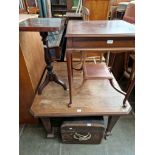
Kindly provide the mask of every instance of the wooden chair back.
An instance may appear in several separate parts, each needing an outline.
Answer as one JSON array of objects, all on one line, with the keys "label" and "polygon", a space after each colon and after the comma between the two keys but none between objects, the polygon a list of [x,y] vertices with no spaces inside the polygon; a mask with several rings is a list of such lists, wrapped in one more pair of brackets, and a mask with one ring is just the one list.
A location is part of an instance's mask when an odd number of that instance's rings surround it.
[{"label": "wooden chair back", "polygon": [[88,21],[89,19],[90,13],[89,9],[83,6],[82,7],[82,14],[83,20],[84,20]]},{"label": "wooden chair back", "polygon": [[135,23],[135,2],[133,1],[129,3],[127,7],[124,15],[123,20],[133,24]]}]

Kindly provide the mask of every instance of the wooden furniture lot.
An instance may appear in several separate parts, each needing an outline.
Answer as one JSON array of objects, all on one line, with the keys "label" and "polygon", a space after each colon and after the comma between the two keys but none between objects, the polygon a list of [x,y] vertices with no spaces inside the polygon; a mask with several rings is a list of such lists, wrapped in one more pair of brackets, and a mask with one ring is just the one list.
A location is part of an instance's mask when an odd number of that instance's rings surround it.
[{"label": "wooden furniture lot", "polygon": [[[88,51],[95,50],[99,52],[108,51],[115,53],[121,52],[125,52],[134,51],[135,47],[135,38],[134,25],[128,23],[124,21],[119,20],[113,21],[69,21],[66,34],[67,40],[66,54],[67,62],[68,74],[69,88],[70,94],[69,107],[72,103],[72,85],[73,81],[72,60],[72,53],[75,52],[84,51]],[[94,77],[95,75],[95,69],[94,71]],[[102,75],[103,79],[105,75]],[[90,67],[90,69],[88,71],[92,69]]]},{"label": "wooden furniture lot", "polygon": [[[22,123],[35,123],[38,121],[37,120],[33,118],[29,111],[30,108],[33,102],[34,96],[35,98],[36,91],[40,82],[41,77],[45,67],[44,56],[43,46],[38,32],[19,32],[19,122]],[[25,15],[20,14],[19,17],[19,22],[20,22],[29,18],[37,18],[38,15],[31,15],[29,14]]]},{"label": "wooden furniture lot", "polygon": [[39,86],[38,91],[38,93],[41,94],[44,87],[51,81],[53,81],[62,86],[65,90],[67,89],[65,84],[60,80],[58,78],[54,72],[53,71],[52,60],[51,56],[49,52],[48,34],[48,32],[60,31],[64,26],[64,22],[65,23],[64,19],[58,18],[32,18],[34,19],[29,19],[24,21],[20,23],[19,28],[20,31],[31,31],[40,32],[40,34],[42,37],[42,39],[44,47],[44,57],[46,64],[47,73],[44,82]]},{"label": "wooden furniture lot", "polygon": [[[91,81],[89,80],[83,81],[83,76],[82,72],[75,72],[73,90],[74,90],[73,95],[74,103],[70,109],[67,106],[69,98],[69,91],[64,91],[54,83],[50,83],[45,89],[41,95],[36,95],[36,96],[30,110],[33,116],[41,119],[47,133],[47,137],[49,138],[53,137],[52,123],[51,118],[66,117],[73,117],[94,116],[108,116],[108,123],[105,135],[108,136],[112,130],[115,124],[118,120],[120,116],[127,115],[131,110],[131,105],[127,102],[126,108],[122,108],[122,103],[124,96],[114,90],[110,85],[108,81],[104,80],[95,80]],[[67,82],[67,67],[65,62],[60,62],[58,63],[54,63],[54,69],[58,76],[65,82]],[[116,81],[114,81],[118,89],[120,89]]]}]

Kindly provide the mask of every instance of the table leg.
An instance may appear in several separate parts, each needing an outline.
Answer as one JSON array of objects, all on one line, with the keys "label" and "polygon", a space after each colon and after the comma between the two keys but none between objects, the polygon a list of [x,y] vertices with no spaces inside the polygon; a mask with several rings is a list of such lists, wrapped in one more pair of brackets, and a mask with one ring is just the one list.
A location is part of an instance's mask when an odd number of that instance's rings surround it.
[{"label": "table leg", "polygon": [[[125,96],[128,94],[124,92],[115,87],[113,80],[114,79],[109,79],[109,81],[112,87],[118,92]],[[112,58],[112,62],[111,67],[112,65],[111,69],[113,67],[115,60],[116,54],[114,54],[114,56]],[[123,107],[125,107],[125,106],[124,102],[126,101],[123,101]],[[111,73],[111,70],[110,71]]]},{"label": "table leg", "polygon": [[60,80],[58,78],[54,72],[53,74],[53,68],[52,61],[53,63],[51,56],[49,52],[48,43],[48,33],[46,32],[42,32],[39,34],[41,34],[44,47],[44,56],[46,64],[47,74],[43,83],[39,86],[38,90],[38,94],[41,94],[42,92],[42,91],[47,84],[51,81],[53,81],[60,85],[65,89],[63,90],[67,90],[66,84]]},{"label": "table leg", "polygon": [[69,87],[69,94],[70,100],[68,106],[69,107],[71,107],[72,101],[72,61],[71,63],[72,59],[72,52],[70,51],[66,51],[66,55],[67,65],[68,79]]},{"label": "table leg", "polygon": [[126,95],[126,93],[116,88],[114,84],[113,79],[109,79],[109,81],[111,85],[115,90],[123,95]]},{"label": "table leg", "polygon": [[119,120],[120,116],[109,116],[108,118],[108,122],[107,127],[105,133],[105,140],[107,136],[111,135],[111,132],[117,121]]},{"label": "table leg", "polygon": [[53,138],[54,136],[54,130],[53,130],[51,125],[50,118],[41,118],[41,121],[45,129],[47,134],[47,138]]},{"label": "table leg", "polygon": [[127,93],[123,101],[123,107],[126,107],[126,101],[128,100],[129,96],[131,93],[131,92],[133,89],[135,85],[135,80],[134,78],[131,82],[127,91]]},{"label": "table leg", "polygon": [[71,68],[72,74],[72,78],[73,76],[73,57],[71,53],[71,66],[72,70]]}]

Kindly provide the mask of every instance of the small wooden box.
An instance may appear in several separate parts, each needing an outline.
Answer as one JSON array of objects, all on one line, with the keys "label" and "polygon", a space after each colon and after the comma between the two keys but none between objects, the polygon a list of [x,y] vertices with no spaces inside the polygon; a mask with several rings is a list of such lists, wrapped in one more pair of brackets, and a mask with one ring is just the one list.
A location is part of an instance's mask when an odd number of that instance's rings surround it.
[{"label": "small wooden box", "polygon": [[63,143],[78,144],[97,144],[101,143],[101,141],[104,135],[105,126],[104,125],[104,121],[103,117],[95,117],[91,118],[76,118],[64,121],[61,126],[61,133],[62,141]]}]

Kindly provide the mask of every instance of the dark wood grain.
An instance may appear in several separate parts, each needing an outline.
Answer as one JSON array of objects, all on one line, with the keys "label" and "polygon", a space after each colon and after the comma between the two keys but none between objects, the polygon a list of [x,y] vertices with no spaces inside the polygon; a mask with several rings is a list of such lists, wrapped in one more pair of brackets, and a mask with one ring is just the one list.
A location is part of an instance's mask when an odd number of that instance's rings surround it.
[{"label": "dark wood grain", "polygon": [[66,35],[67,38],[72,37],[108,37],[134,37],[135,35],[135,29],[134,25],[131,24],[121,20],[115,20],[107,21],[109,20],[91,21],[74,21],[72,20],[68,22],[67,30]]},{"label": "dark wood grain", "polygon": [[62,29],[63,26],[64,28],[65,19],[59,18],[31,18],[33,19],[28,19],[24,21],[19,24],[19,30],[22,31],[31,31],[46,32],[50,32],[57,31]]},{"label": "dark wood grain", "polygon": [[[114,90],[110,85],[109,81],[107,80],[87,80],[83,83],[83,75],[80,71],[75,71],[74,74],[74,82],[72,95],[73,99],[73,103],[71,107],[69,109],[68,107],[69,91],[65,91],[60,87],[58,87],[56,83],[51,83],[51,85],[47,85],[47,86],[42,94],[43,95],[36,95],[33,103],[31,107],[31,112],[34,117],[60,117],[83,116],[91,116],[114,115],[127,115],[131,111],[131,107],[129,103],[127,101],[127,107],[125,108],[122,107],[122,101],[123,103],[124,96]],[[65,82],[67,82],[67,68],[66,63],[59,62],[54,64],[55,71],[60,78]],[[115,86],[119,89],[120,89],[116,81],[114,79]],[[81,111],[76,111],[81,108]],[[50,95],[53,94],[55,95]]]}]

